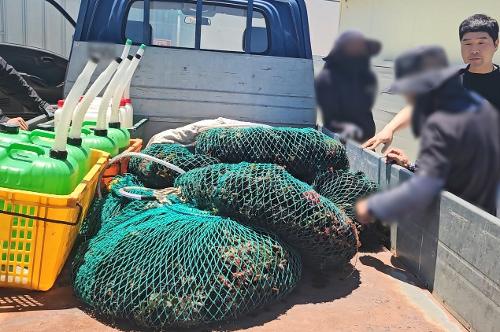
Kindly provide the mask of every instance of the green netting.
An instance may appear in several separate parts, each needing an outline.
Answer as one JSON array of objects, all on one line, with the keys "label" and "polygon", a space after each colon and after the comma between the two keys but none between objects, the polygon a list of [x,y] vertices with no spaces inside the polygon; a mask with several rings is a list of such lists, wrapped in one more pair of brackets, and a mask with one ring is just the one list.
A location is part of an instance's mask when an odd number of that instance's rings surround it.
[{"label": "green netting", "polygon": [[273,128],[251,127],[249,128],[217,128],[201,133],[197,139],[195,150],[196,154],[202,154],[214,157],[225,163],[237,163],[241,162],[268,163],[280,165],[284,167],[295,177],[310,184],[318,173],[328,170],[348,169],[348,161],[344,146],[339,142],[311,128]]},{"label": "green netting", "polygon": [[181,189],[182,196],[201,208],[208,209],[247,224],[261,227],[275,233],[288,243],[299,250],[307,262],[318,268],[328,268],[344,264],[354,256],[357,248],[356,231],[343,214],[331,201],[319,195],[311,186],[294,178],[282,167],[269,164],[256,164],[242,163],[237,165],[221,164],[193,170],[177,178],[175,185]]},{"label": "green netting", "polygon": [[[192,154],[186,147],[175,144],[154,144],[141,151],[141,153],[147,154],[175,165],[186,171],[196,168],[219,163],[219,161],[209,156]],[[138,157],[131,157],[129,164],[129,172],[135,174],[140,181],[150,188],[164,188],[172,186],[175,179],[179,174],[160,164]]]},{"label": "green netting", "polygon": [[316,191],[323,196],[329,199],[333,202],[346,213],[346,215],[356,222],[358,229],[362,229],[361,224],[357,223],[356,217],[355,209],[355,205],[358,200],[371,194],[378,190],[377,184],[367,178],[362,172],[342,171],[330,171],[320,174],[315,180],[313,186]]},{"label": "green netting", "polygon": [[[287,294],[295,287],[301,275],[301,261],[297,254],[274,236],[239,224],[229,219],[211,215],[183,204],[150,208],[132,217],[126,208],[116,217],[106,222],[106,226],[101,228],[96,237],[91,240],[76,272],[74,286],[77,296],[102,315],[117,319],[128,319],[141,326],[153,329],[162,329],[172,326],[190,326],[236,318]],[[139,201],[129,203],[132,211],[141,210],[146,203]]]}]

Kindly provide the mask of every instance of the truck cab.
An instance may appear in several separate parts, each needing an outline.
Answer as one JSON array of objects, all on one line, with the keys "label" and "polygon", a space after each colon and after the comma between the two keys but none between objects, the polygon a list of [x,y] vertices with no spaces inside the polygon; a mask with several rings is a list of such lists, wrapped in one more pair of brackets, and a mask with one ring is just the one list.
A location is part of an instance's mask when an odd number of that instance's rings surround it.
[{"label": "truck cab", "polygon": [[214,1],[166,1],[162,0],[138,1],[129,0],[113,1],[84,0],[81,4],[66,80],[65,91],[69,91],[77,76],[84,66],[90,52],[99,52],[110,59],[120,54],[122,46],[128,37],[137,45],[144,43],[149,47],[132,82],[131,97],[133,101],[135,119],[148,118],[143,138],[147,140],[155,133],[203,119],[220,117],[285,126],[314,126],[316,122],[313,67],[306,8],[303,0],[240,1],[236,0]]}]

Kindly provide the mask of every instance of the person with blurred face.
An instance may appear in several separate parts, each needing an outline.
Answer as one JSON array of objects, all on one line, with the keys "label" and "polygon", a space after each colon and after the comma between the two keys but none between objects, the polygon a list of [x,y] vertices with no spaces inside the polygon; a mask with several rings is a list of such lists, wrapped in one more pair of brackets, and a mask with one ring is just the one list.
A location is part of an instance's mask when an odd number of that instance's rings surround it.
[{"label": "person with blurred face", "polygon": [[[374,195],[357,203],[356,210],[359,222],[367,224],[376,218],[389,221],[428,207],[442,190],[446,190],[474,204],[492,214],[496,214],[496,197],[497,185],[500,180],[500,116],[490,103],[476,93],[463,88],[460,67],[449,67],[444,49],[434,46],[426,46],[411,50],[398,57],[395,63],[396,80],[390,88],[391,93],[403,94],[413,109],[411,123],[414,134],[421,139],[419,156],[415,176],[394,189]],[[408,159],[394,150],[394,159],[404,166],[408,165]]]},{"label": "person with blurred face", "polygon": [[[499,43],[499,26],[496,20],[486,15],[481,14],[477,14],[468,18],[461,23],[459,30],[462,58],[467,67],[462,71],[461,80],[465,88],[477,93],[487,100],[500,112],[500,71],[499,66],[493,63],[493,58],[498,49]],[[388,154],[387,150],[392,142],[394,133],[410,125],[412,108],[408,105],[398,113],[391,122],[386,125],[383,130],[363,144],[363,147],[374,150],[380,145],[384,145],[382,152]]]},{"label": "person with blurred face", "polygon": [[338,37],[334,46],[328,56],[324,58],[325,66],[315,80],[316,98],[322,114],[325,127],[348,138],[363,141],[375,134],[375,125],[372,114],[372,110],[375,100],[377,89],[377,81],[375,75],[370,68],[370,58],[380,52],[381,44],[376,41],[367,39],[358,31],[346,31]]}]

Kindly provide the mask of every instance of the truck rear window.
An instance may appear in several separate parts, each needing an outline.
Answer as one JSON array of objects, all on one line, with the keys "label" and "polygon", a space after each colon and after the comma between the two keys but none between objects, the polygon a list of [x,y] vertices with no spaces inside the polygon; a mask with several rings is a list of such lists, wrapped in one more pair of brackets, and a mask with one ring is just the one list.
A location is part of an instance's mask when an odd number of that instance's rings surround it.
[{"label": "truck rear window", "polygon": [[[150,1],[149,36],[151,45],[164,47],[195,48],[196,14],[196,4],[189,2]],[[200,49],[237,52],[245,52],[245,43],[247,12],[246,7],[239,7],[203,4],[200,43]],[[251,53],[265,53],[268,48],[268,36],[266,20],[261,12],[254,10],[252,20]],[[144,1],[134,1],[131,6],[128,15],[125,33],[125,37],[134,40],[143,40]]]}]

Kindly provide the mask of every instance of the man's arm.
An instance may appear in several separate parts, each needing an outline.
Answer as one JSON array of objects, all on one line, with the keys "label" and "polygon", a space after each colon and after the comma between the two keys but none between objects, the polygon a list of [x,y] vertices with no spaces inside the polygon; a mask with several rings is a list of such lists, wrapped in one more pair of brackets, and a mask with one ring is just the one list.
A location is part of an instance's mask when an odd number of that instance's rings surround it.
[{"label": "man's arm", "polygon": [[3,123],[8,121],[9,119],[8,117],[4,115],[1,109],[0,110],[0,123]]},{"label": "man's arm", "polygon": [[409,126],[411,122],[413,107],[407,104],[383,129],[372,138],[363,144],[363,148],[366,148],[371,150],[375,150],[379,145],[384,144],[382,151],[383,154],[390,146],[392,142],[394,134],[398,131]]},{"label": "man's arm", "polygon": [[10,97],[18,101],[25,107],[30,110],[41,113],[45,113],[45,110],[49,108],[50,105],[39,97],[35,90],[29,86],[29,85],[16,70],[1,57],[0,58],[0,90]]},{"label": "man's arm", "polygon": [[455,143],[449,136],[445,134],[439,122],[443,120],[433,121],[429,119],[423,129],[421,137],[421,148],[418,160],[419,166],[416,174],[409,180],[398,187],[386,192],[374,195],[367,199],[358,203],[356,208],[359,221],[363,223],[369,223],[375,217],[386,220],[393,220],[417,210],[425,209],[444,187],[449,174],[451,162],[451,157],[455,151]]},{"label": "man's arm", "polygon": [[366,201],[368,211],[372,216],[382,220],[394,220],[417,211],[422,210],[428,207],[443,188],[445,183],[443,179],[432,177],[415,175],[411,179],[394,189],[378,194],[372,196]]}]

